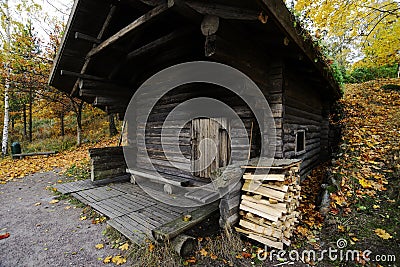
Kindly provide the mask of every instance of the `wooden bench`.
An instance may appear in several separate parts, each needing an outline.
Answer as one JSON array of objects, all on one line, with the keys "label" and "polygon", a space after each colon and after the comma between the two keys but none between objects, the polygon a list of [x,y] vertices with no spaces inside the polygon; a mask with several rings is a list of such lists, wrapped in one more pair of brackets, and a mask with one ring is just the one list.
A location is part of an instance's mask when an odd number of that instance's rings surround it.
[{"label": "wooden bench", "polygon": [[22,159],[26,157],[33,156],[49,156],[57,153],[57,151],[50,151],[46,152],[33,152],[29,153],[13,154],[12,157],[14,159]]}]

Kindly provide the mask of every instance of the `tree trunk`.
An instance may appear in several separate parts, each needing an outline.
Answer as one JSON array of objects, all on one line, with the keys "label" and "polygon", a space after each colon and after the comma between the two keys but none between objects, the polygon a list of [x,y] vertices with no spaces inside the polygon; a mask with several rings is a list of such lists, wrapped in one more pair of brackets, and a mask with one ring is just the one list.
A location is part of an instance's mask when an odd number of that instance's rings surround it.
[{"label": "tree trunk", "polygon": [[2,154],[3,156],[7,155],[8,141],[8,137],[9,115],[9,94],[8,96],[9,89],[9,85],[10,87],[8,76],[5,81],[4,96],[4,123],[3,127],[2,144]]},{"label": "tree trunk", "polygon": [[26,109],[26,105],[24,102],[23,107],[23,137],[25,141],[27,137],[27,118]]},{"label": "tree trunk", "polygon": [[118,134],[118,131],[116,127],[115,122],[114,114],[110,114],[108,115],[109,121],[109,133],[110,137],[112,137]]},{"label": "tree trunk", "polygon": [[32,140],[32,131],[33,127],[32,122],[32,107],[33,101],[32,92],[32,88],[30,88],[29,93],[29,141],[31,144]]},{"label": "tree trunk", "polygon": [[81,100],[77,107],[76,112],[77,110],[76,114],[77,130],[77,145],[80,146],[82,142],[81,138],[82,132],[82,111],[84,102],[82,101]]},{"label": "tree trunk", "polygon": [[63,138],[65,134],[64,118],[64,114],[62,111],[59,116],[60,120],[60,134]]},{"label": "tree trunk", "polygon": [[9,117],[9,97],[8,93],[9,93],[10,82],[9,78],[11,73],[11,68],[9,60],[10,38],[10,12],[8,4],[8,0],[5,0],[6,14],[6,39],[7,44],[8,53],[5,54],[7,55],[6,62],[6,73],[4,91],[4,122],[3,126],[2,145],[2,154],[4,157],[7,153],[8,144],[8,140],[9,134],[8,135]]},{"label": "tree trunk", "polygon": [[400,63],[399,61],[398,66],[397,78],[400,78]]}]

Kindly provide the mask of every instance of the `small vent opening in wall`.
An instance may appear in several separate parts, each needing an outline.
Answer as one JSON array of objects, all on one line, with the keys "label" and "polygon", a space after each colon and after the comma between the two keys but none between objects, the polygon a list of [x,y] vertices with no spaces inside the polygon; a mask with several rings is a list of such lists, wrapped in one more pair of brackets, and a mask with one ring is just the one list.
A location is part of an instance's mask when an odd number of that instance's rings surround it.
[{"label": "small vent opening in wall", "polygon": [[305,139],[305,130],[298,130],[296,133],[296,138],[295,143],[296,141],[295,154],[297,155],[302,154],[306,152],[305,145],[306,140]]}]

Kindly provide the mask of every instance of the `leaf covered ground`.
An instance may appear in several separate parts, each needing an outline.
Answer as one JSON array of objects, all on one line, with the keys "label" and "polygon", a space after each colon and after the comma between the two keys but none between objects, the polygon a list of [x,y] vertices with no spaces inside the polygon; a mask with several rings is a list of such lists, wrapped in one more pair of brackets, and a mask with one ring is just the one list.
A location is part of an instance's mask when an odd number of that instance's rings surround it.
[{"label": "leaf covered ground", "polygon": [[115,146],[118,144],[118,138],[116,137],[111,139],[107,138],[95,144],[85,144],[78,147],[75,147],[69,150],[63,151],[49,157],[41,156],[27,157],[23,159],[16,159],[6,158],[0,161],[0,183],[5,183],[16,178],[22,178],[33,173],[51,171],[55,169],[59,169],[63,173],[72,168],[84,168],[84,165],[89,162],[88,148],[98,147]]},{"label": "leaf covered ground", "polygon": [[386,266],[393,266],[394,262],[390,260],[381,261],[376,257],[395,255],[398,264],[400,257],[400,217],[399,213],[400,203],[400,92],[400,79],[386,79],[359,84],[347,85],[344,97],[340,104],[343,110],[340,122],[342,126],[342,142],[329,170],[339,184],[336,192],[331,192],[330,214],[326,223],[323,237],[333,242],[332,237],[347,239],[349,248],[363,250],[367,249],[372,251],[369,262],[361,258],[357,263],[361,265],[368,264]]},{"label": "leaf covered ground", "polygon": [[[339,102],[339,124],[342,130],[342,138],[338,151],[333,156],[332,162],[318,168],[306,180],[303,186],[305,190],[301,207],[305,218],[297,229],[299,247],[303,240],[308,246],[320,251],[325,248],[330,247],[336,248],[338,239],[344,239],[346,243],[344,249],[358,250],[361,256],[349,261],[339,259],[324,261],[322,266],[396,266],[400,259],[400,182],[400,79],[386,79],[359,84],[346,85],[344,98]],[[330,198],[330,203],[327,214],[324,219],[312,202],[318,198],[318,189],[322,183],[326,183],[333,178],[333,182],[327,188]],[[371,251],[366,260],[362,255],[367,250]],[[311,197],[311,201],[306,200]]]}]

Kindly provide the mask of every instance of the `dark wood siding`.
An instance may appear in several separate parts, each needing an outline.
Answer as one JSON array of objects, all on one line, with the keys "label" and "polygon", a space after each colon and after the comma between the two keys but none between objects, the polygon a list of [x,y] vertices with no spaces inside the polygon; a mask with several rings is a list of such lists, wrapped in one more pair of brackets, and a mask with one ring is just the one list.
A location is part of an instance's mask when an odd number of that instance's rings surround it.
[{"label": "dark wood siding", "polygon": [[[168,150],[168,144],[161,145],[161,133],[163,122],[171,111],[179,104],[196,97],[208,97],[219,100],[231,107],[244,123],[247,131],[247,138],[249,138],[253,123],[253,129],[251,157],[259,156],[260,150],[260,132],[253,114],[248,106],[237,96],[233,93],[223,88],[207,84],[189,84],[173,89],[159,100],[151,112],[146,124],[146,120],[145,116],[140,115],[152,101],[144,97],[137,105],[137,126],[139,131],[145,127],[145,137],[138,131],[137,133],[138,149],[137,166],[141,168],[148,169],[153,165],[157,171],[172,175],[177,175],[188,178],[192,178],[190,161],[176,159],[175,164],[179,165],[180,169],[175,168],[166,158],[164,151]],[[184,127],[180,129],[179,142],[180,149],[182,153],[187,159],[191,159],[191,123],[187,122]],[[232,159],[248,155],[248,149],[244,148],[237,142],[232,142],[231,147]],[[172,135],[168,137],[168,130],[164,130],[164,138],[173,140]],[[236,127],[235,122],[230,122],[231,131],[234,132]],[[145,157],[146,152],[152,162],[146,161]],[[176,121],[176,127],[182,123],[181,121]]]},{"label": "dark wood siding", "polygon": [[[311,86],[302,79],[299,74],[292,71],[286,70],[284,80],[284,90],[283,99],[284,103],[283,126],[283,154],[284,158],[298,158],[303,160],[301,168],[301,174],[303,175],[307,173],[320,162],[321,155],[321,144],[326,145],[327,129],[328,120],[323,109],[323,105],[322,98],[317,88]],[[305,129],[305,152],[300,154],[296,153],[295,149],[296,145],[296,131]]]}]

